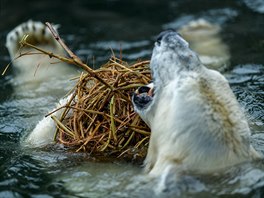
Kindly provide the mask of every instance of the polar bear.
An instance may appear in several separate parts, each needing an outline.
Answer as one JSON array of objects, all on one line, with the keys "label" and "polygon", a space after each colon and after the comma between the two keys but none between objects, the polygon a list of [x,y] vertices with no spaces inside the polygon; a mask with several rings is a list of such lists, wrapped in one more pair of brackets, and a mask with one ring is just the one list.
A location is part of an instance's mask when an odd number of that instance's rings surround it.
[{"label": "polar bear", "polygon": [[[24,36],[28,35],[27,42],[47,51],[60,55],[64,55],[64,49],[60,45],[53,37],[46,25],[40,22],[30,20],[23,23],[16,27],[10,32],[8,34],[6,38],[6,46],[9,52],[15,71],[16,76],[15,77],[17,82],[28,82],[32,84],[36,84],[40,82],[46,81],[54,77],[58,77],[59,74],[64,75],[67,73],[69,73],[70,67],[65,67],[65,64],[58,61],[46,55],[40,53],[32,48],[26,47],[21,47],[20,41]],[[59,25],[54,25],[54,28],[57,29]],[[21,54],[25,54],[21,58]]]},{"label": "polar bear", "polygon": [[[26,47],[21,47],[20,40],[26,35],[28,35],[27,42],[47,51],[59,55],[65,55],[64,50],[54,38],[52,34],[49,30],[46,25],[41,22],[30,20],[19,25],[9,32],[6,38],[6,46],[9,52],[13,67],[14,73],[14,78],[12,81],[15,93],[19,94],[23,93],[23,97],[26,97],[28,93],[32,97],[44,94],[52,94],[52,87],[66,87],[64,95],[70,90],[69,83],[70,85],[69,79],[77,75],[77,69],[48,56],[40,53],[32,48]],[[23,143],[31,147],[37,147],[44,146],[53,142],[56,127],[53,120],[49,117],[47,117],[40,121],[32,132],[28,136]],[[58,106],[66,103],[70,96],[60,100]],[[59,116],[62,112],[62,110],[53,114]],[[42,93],[44,90],[50,90],[49,93]],[[52,26],[57,30],[58,25]]]},{"label": "polar bear", "polygon": [[132,100],[135,110],[141,117],[151,128],[151,134],[149,146],[145,163],[145,170],[151,175],[156,176],[163,175],[165,170],[168,175],[170,171],[177,169],[184,169],[206,173],[210,172],[250,160],[261,158],[260,154],[250,145],[250,130],[246,119],[226,79],[217,71],[206,68],[202,63],[196,53],[189,48],[189,44],[175,31],[170,30],[163,32],[159,35],[154,47],[151,59],[150,66],[152,73],[153,83],[138,89],[133,96]]},{"label": "polar bear", "polygon": [[203,18],[198,18],[198,19],[190,21],[177,29],[180,35],[189,43],[191,48],[198,54],[201,61],[207,68],[213,69],[219,71],[224,71],[229,67],[230,63],[230,55],[229,48],[226,44],[221,37],[221,26],[217,24],[214,24],[208,21]]}]

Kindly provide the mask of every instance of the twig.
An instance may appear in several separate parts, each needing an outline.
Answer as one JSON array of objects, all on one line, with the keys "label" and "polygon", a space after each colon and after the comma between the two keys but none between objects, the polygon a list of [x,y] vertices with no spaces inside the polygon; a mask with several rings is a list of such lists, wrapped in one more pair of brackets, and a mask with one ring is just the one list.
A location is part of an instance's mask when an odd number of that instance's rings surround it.
[{"label": "twig", "polygon": [[11,63],[11,61],[5,68],[1,75],[4,76],[9,67],[10,67]]},{"label": "twig", "polygon": [[49,55],[49,57],[54,57],[64,62],[71,64],[73,64],[80,67],[86,71],[93,77],[95,78],[106,86],[110,88],[112,90],[114,90],[115,89],[97,75],[89,66],[85,64],[68,48],[62,40],[59,35],[50,23],[46,22],[46,24],[50,30],[55,39],[56,39],[65,51],[69,54],[70,58],[70,59],[68,58],[59,56],[50,52],[48,52],[33,45],[27,42],[26,40],[28,36],[29,35],[24,36],[20,42],[20,44],[30,47],[39,51],[43,53],[44,54]]},{"label": "twig", "polygon": [[132,67],[136,67],[147,64],[150,64],[150,61],[148,59],[147,61],[143,61],[138,63],[136,63],[133,65],[132,66]]},{"label": "twig", "polygon": [[81,59],[77,56],[68,48],[60,37],[56,30],[55,30],[49,22],[47,22],[45,23],[51,32],[53,36],[59,43],[62,47],[68,54],[72,59],[74,61],[75,65],[79,66],[89,73],[91,76],[95,78],[103,84],[110,88],[111,90],[112,91],[117,92],[122,95],[128,100],[128,98],[121,92],[110,85],[97,75],[97,73],[87,65],[81,61]]},{"label": "twig", "polygon": [[65,132],[68,132],[66,133],[74,138],[75,138],[75,136],[74,132],[71,131],[60,122],[55,116],[51,116],[52,119],[56,122],[58,126],[62,128]]},{"label": "twig", "polygon": [[81,64],[82,62],[79,57],[74,54],[65,44],[62,40],[57,32],[49,22],[47,22],[45,23],[47,27],[48,27],[51,32],[53,36],[59,43],[62,47],[68,54],[72,59],[78,63],[80,62]]},{"label": "twig", "polygon": [[110,104],[110,117],[111,115],[110,120],[111,121],[110,128],[110,132],[111,132],[115,142],[117,142],[116,132],[116,128],[114,120],[114,115],[115,117],[114,113],[115,109],[115,100],[114,96],[112,96]]}]

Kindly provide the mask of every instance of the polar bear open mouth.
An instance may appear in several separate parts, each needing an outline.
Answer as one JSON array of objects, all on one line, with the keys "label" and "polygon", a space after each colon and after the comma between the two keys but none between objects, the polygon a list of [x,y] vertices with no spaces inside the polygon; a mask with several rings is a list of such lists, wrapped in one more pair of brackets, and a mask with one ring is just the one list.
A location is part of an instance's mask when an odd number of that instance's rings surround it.
[{"label": "polar bear open mouth", "polygon": [[135,92],[133,95],[133,101],[138,108],[143,109],[147,107],[152,102],[154,95],[154,87],[153,83],[151,83],[148,85],[139,87]]}]

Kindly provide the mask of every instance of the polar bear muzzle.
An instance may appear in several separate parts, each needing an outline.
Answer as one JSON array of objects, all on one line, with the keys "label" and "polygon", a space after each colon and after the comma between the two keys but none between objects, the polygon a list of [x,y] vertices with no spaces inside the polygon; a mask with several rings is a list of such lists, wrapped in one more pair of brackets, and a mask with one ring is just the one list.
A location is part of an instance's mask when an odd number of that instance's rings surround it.
[{"label": "polar bear muzzle", "polygon": [[143,109],[149,106],[150,103],[152,102],[154,94],[154,90],[153,83],[150,84],[145,86],[143,86],[139,87],[133,94],[132,99],[133,104],[139,109]]}]

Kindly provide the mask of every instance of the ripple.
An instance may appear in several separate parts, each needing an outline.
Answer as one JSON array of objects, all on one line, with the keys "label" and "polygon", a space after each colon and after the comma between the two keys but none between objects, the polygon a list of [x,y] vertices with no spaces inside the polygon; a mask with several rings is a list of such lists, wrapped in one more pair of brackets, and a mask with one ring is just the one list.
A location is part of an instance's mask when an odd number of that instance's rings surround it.
[{"label": "ripple", "polygon": [[262,0],[244,0],[245,4],[252,10],[259,13],[263,14],[264,12],[264,1]]},{"label": "ripple", "polygon": [[243,65],[239,65],[233,68],[233,69],[230,73],[226,74],[226,76],[234,92],[237,97],[239,102],[246,112],[250,121],[252,126],[254,125],[259,127],[263,126],[264,114],[264,91],[263,93],[264,87],[264,80],[263,76],[264,70],[264,65],[248,64]]}]

